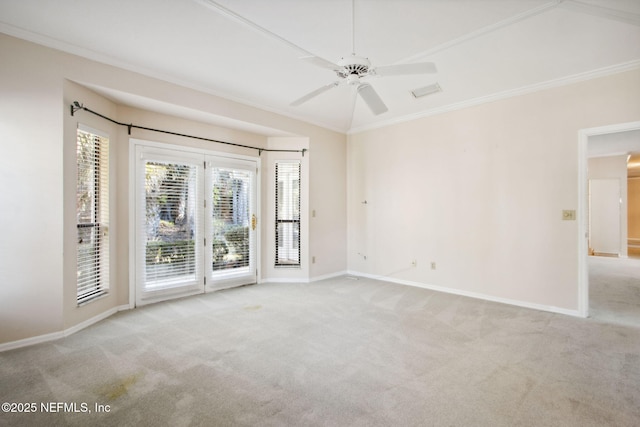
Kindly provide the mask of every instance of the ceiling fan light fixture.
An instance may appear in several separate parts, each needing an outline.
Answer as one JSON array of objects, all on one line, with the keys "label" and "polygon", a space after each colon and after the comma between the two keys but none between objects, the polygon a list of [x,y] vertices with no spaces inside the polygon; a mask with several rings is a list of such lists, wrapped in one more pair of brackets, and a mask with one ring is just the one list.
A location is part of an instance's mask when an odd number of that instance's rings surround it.
[{"label": "ceiling fan light fixture", "polygon": [[416,99],[442,91],[441,87],[438,83],[434,83],[434,84],[423,87],[416,89],[414,89],[411,93]]}]

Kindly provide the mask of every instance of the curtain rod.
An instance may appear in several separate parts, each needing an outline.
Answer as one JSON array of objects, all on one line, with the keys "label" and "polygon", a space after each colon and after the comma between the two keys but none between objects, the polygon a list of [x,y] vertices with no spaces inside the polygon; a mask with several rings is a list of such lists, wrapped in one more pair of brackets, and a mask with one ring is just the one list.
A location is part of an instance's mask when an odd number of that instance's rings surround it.
[{"label": "curtain rod", "polygon": [[180,133],[130,124],[119,122],[92,110],[79,103],[78,101],[74,101],[70,106],[71,117],[78,111],[82,110],[86,111],[106,120],[118,125],[128,127],[128,134],[131,135],[131,129],[133,128],[150,131],[188,138],[223,144],[238,147],[258,150],[259,157],[263,151],[272,152],[297,152],[302,153],[302,157],[308,149],[304,148],[300,150],[272,149],[262,148],[235,143]]}]

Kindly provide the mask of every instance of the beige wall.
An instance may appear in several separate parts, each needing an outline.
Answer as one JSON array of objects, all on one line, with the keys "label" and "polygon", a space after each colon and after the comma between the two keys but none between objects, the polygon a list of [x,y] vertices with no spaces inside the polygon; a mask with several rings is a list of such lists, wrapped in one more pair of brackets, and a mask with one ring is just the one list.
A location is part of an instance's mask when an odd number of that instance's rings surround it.
[{"label": "beige wall", "polygon": [[627,257],[627,245],[626,241],[627,237],[627,155],[618,155],[614,156],[591,158],[588,161],[588,179],[617,179],[620,183],[620,191],[622,203],[620,205],[620,223],[619,238],[621,246],[618,253],[623,257]]},{"label": "beige wall", "polygon": [[450,291],[576,314],[578,309],[578,244],[580,233],[576,221],[562,221],[562,209],[578,210],[578,130],[587,128],[636,121],[640,118],[640,71],[635,70],[395,125],[351,135],[348,145],[348,266],[350,271]]},{"label": "beige wall", "polygon": [[43,63],[55,67],[55,52],[41,49],[39,59],[24,52],[25,44],[6,37],[0,37],[0,51],[3,55],[0,70],[0,182],[2,238],[0,240],[0,343],[62,330],[63,325],[62,310],[63,289],[62,285],[63,233],[63,159],[62,142],[64,109],[62,83],[58,72],[52,73]]},{"label": "beige wall", "polygon": [[[247,122],[308,138],[309,186],[309,206],[322,206],[324,214],[309,222],[309,253],[315,253],[321,261],[307,267],[307,280],[346,271],[346,136],[283,116],[113,67],[87,60],[0,34],[0,50],[4,63],[0,70],[0,141],[3,153],[0,157],[0,194],[5,202],[0,210],[0,222],[5,225],[0,243],[0,344],[4,348],[59,336],[66,331],[129,303],[128,221],[129,211],[129,137],[126,128],[111,125],[82,111],[71,117],[68,106],[75,100],[120,121],[258,146],[266,146],[270,135],[260,135],[192,121],[118,105],[85,88],[102,87],[156,100],[182,108]],[[74,157],[75,131],[78,122],[106,132],[110,135],[115,185],[112,195],[112,212],[110,233],[113,255],[111,264],[112,292],[110,296],[78,308],[74,301],[75,225],[75,161]],[[218,151],[230,150],[222,146],[133,129],[131,137],[200,147]],[[334,230],[330,240],[324,236],[326,229]]]}]

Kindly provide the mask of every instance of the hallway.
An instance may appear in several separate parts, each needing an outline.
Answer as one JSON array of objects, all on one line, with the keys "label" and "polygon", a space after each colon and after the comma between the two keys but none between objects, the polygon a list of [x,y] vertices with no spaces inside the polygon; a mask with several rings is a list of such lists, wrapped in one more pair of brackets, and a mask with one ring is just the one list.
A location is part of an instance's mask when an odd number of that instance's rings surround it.
[{"label": "hallway", "polygon": [[596,320],[630,326],[640,327],[640,258],[624,258],[596,257],[592,256],[589,260],[589,285],[590,307],[590,317]]}]

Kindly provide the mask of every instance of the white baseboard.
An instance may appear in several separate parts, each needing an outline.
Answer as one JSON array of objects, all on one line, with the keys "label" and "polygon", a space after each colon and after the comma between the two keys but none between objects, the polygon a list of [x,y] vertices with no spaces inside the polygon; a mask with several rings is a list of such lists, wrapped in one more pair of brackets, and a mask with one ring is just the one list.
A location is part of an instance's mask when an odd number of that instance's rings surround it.
[{"label": "white baseboard", "polygon": [[317,276],[310,278],[309,282],[314,282],[333,278],[346,275],[348,271],[344,271],[336,272],[323,275]]},{"label": "white baseboard", "polygon": [[379,276],[350,270],[347,274],[361,277],[390,282],[398,284],[416,287],[446,293],[506,304],[526,308],[572,316],[577,317],[585,317],[577,310],[573,310],[523,301],[499,297],[457,289],[428,284],[420,282],[411,281],[389,277]]},{"label": "white baseboard", "polygon": [[64,332],[60,331],[23,339],[18,340],[0,344],[0,352],[6,351],[29,346],[42,343],[59,339],[65,337]]},{"label": "white baseboard", "polygon": [[299,278],[279,278],[275,277],[277,278],[262,278],[259,282],[260,284],[267,283],[309,283],[309,279]]},{"label": "white baseboard", "polygon": [[0,344],[0,352],[16,349],[55,340],[69,336],[85,328],[105,319],[120,311],[131,309],[129,305],[130,304],[114,307],[100,314],[62,331],[55,332],[5,343]]},{"label": "white baseboard", "polygon": [[259,283],[310,283],[342,276],[347,274],[347,270],[322,275],[309,278],[279,278],[275,277],[261,279]]},{"label": "white baseboard", "polygon": [[98,322],[107,318],[120,311],[127,310],[131,308],[128,304],[114,307],[98,315],[86,320],[63,331],[65,337],[73,334],[81,330]]}]

